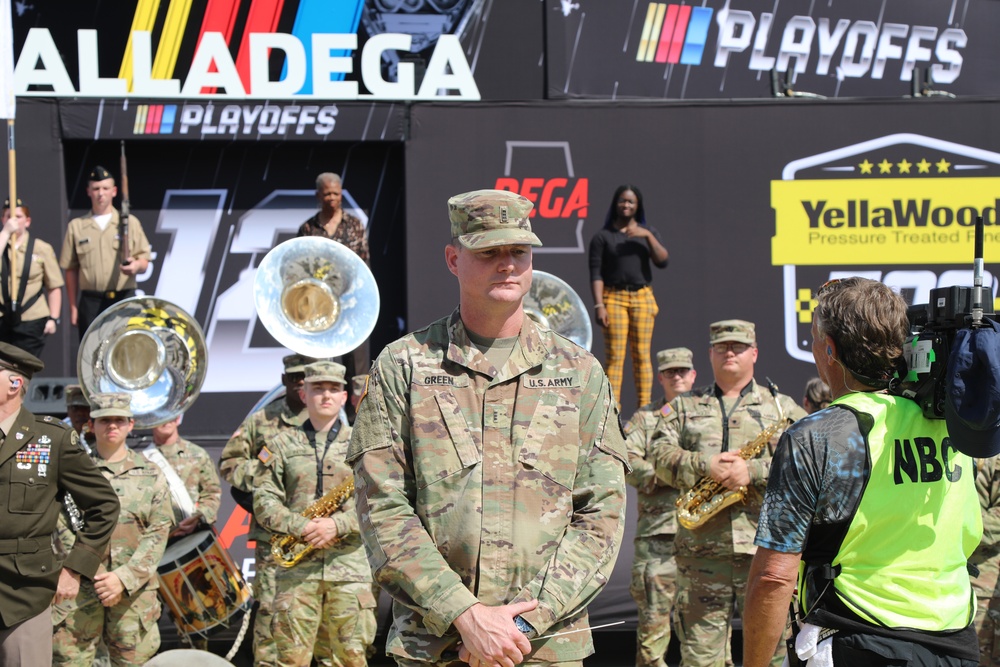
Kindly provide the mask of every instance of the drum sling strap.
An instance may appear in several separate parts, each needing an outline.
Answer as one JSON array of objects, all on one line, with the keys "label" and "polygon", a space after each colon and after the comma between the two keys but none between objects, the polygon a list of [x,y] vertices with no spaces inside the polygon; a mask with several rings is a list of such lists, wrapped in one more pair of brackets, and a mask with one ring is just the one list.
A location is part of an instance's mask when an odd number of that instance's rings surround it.
[{"label": "drum sling strap", "polygon": [[142,451],[143,456],[149,461],[158,466],[166,478],[174,506],[179,508],[185,519],[195,515],[195,505],[182,480],[154,443]]},{"label": "drum sling strap", "polygon": [[3,321],[8,328],[16,326],[21,323],[20,314],[27,311],[43,295],[44,287],[40,289],[26,301],[23,301],[29,276],[29,271],[35,240],[35,236],[29,236],[25,252],[25,265],[22,269],[15,298],[11,299],[10,286],[13,257],[17,254],[15,249],[12,258],[10,245],[6,246],[0,271],[0,281],[2,281]]}]

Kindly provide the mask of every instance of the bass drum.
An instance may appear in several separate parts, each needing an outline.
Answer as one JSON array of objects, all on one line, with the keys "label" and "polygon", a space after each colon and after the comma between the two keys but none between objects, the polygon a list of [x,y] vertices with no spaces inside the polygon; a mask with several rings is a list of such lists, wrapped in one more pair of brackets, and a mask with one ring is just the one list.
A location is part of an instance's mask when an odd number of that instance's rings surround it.
[{"label": "bass drum", "polygon": [[197,635],[206,638],[215,631],[233,626],[233,619],[240,612],[248,612],[252,603],[251,591],[228,552],[223,546],[214,530],[203,530],[184,537],[167,547],[157,571],[161,599],[165,602],[181,634],[185,636]]}]

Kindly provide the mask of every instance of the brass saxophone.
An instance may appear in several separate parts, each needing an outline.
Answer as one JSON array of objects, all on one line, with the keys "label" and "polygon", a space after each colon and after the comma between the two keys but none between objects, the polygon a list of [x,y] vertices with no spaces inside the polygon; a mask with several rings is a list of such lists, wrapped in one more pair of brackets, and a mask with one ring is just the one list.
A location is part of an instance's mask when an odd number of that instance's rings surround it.
[{"label": "brass saxophone", "polygon": [[[272,556],[277,564],[286,568],[291,568],[316,549],[315,547],[300,538],[288,535],[273,535],[270,540]],[[354,492],[355,487],[353,477],[348,477],[345,481],[332,489],[305,509],[301,515],[308,519],[328,517],[338,510],[350,497]]]},{"label": "brass saxophone", "polygon": [[[743,486],[735,490],[728,489],[707,474],[691,489],[679,497],[676,503],[677,509],[677,519],[684,528],[693,529],[700,527],[726,507],[743,501],[748,488]],[[772,438],[782,432],[788,425],[777,397],[777,387],[768,380],[769,387],[778,410],[778,418],[776,422],[761,431],[754,439],[743,446],[738,453],[742,459],[749,460],[757,456]]]}]

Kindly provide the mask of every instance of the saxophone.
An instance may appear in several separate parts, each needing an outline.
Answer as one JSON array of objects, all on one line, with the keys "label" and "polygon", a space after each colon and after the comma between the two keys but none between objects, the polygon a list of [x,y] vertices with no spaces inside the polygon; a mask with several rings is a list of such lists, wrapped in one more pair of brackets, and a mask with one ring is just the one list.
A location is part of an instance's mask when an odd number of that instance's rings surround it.
[{"label": "saxophone", "polygon": [[[272,555],[278,565],[285,568],[291,568],[317,548],[299,538],[289,535],[273,535],[270,541]],[[328,517],[341,508],[355,490],[353,477],[348,477],[345,481],[332,489],[305,509],[300,515],[308,519]]]},{"label": "saxophone", "polygon": [[[728,489],[707,474],[691,489],[682,495],[676,502],[678,522],[687,529],[699,528],[726,507],[743,501],[747,492],[747,487],[743,486],[735,490]],[[782,432],[788,425],[777,397],[777,387],[768,379],[769,389],[777,407],[778,415],[777,421],[760,432],[754,439],[743,446],[738,453],[743,460],[750,460],[758,455],[772,438]]]}]

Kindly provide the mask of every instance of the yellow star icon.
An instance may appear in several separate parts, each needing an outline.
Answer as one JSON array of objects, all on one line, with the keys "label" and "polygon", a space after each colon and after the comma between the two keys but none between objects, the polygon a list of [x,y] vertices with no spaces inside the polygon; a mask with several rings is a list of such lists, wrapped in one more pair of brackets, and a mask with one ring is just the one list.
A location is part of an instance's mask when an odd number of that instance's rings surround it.
[{"label": "yellow star icon", "polygon": [[913,164],[909,162],[904,158],[901,162],[897,163],[898,170],[900,174],[906,173],[906,174],[910,173],[911,168]]},{"label": "yellow star icon", "polygon": [[862,163],[859,164],[860,174],[871,174],[873,165],[869,160],[865,159]]},{"label": "yellow star icon", "polygon": [[887,159],[883,159],[878,165],[880,174],[890,174],[892,169],[892,164]]},{"label": "yellow star icon", "polygon": [[918,173],[930,173],[931,163],[925,159],[921,159],[921,161],[917,163]]},{"label": "yellow star icon", "polygon": [[951,163],[947,162],[944,158],[940,159],[935,165],[938,169],[938,173],[948,173],[950,166],[951,168]]}]

